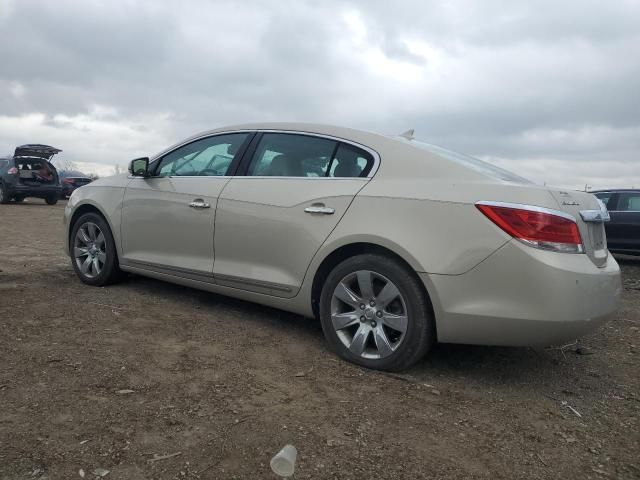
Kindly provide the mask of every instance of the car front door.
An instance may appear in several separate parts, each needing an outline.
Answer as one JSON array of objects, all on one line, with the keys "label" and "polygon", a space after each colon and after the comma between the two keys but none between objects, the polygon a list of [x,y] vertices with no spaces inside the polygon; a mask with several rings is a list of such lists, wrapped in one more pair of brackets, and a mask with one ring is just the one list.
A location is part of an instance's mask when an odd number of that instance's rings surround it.
[{"label": "car front door", "polygon": [[354,197],[367,183],[376,161],[375,153],[336,139],[295,133],[266,132],[256,135],[239,171],[244,176],[235,176],[225,187],[219,199],[216,219],[214,275],[217,284],[283,297],[293,297],[298,292],[312,258],[347,210]]},{"label": "car front door", "polygon": [[216,206],[219,194],[229,180],[230,169],[235,167],[233,160],[249,141],[250,133],[233,133],[205,137],[181,146],[162,156],[150,166],[151,177],[133,177],[126,189],[123,202],[121,231],[122,237],[122,264],[136,267],[173,272],[184,275],[211,277],[214,257],[213,240]]}]

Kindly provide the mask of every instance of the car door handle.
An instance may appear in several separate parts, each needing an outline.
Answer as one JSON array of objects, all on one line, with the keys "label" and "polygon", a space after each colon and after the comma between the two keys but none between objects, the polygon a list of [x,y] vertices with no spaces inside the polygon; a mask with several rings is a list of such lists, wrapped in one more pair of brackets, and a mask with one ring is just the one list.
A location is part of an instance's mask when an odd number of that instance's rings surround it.
[{"label": "car door handle", "polygon": [[188,205],[192,208],[201,209],[206,209],[211,207],[212,206],[208,203],[207,203],[200,199],[198,199],[193,201]]},{"label": "car door handle", "polygon": [[334,213],[335,213],[335,209],[330,207],[326,207],[324,204],[313,204],[310,206],[305,208],[304,210],[306,213],[317,214],[323,214],[330,215]]}]

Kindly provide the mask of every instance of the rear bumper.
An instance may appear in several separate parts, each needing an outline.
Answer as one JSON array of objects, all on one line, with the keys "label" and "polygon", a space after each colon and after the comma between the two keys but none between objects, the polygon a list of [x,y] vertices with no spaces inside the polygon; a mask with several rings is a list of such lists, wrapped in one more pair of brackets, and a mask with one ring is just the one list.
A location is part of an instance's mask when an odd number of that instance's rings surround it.
[{"label": "rear bumper", "polygon": [[594,329],[613,317],[619,305],[622,290],[619,266],[610,254],[605,265],[598,269],[585,254],[564,254],[533,249],[514,240],[506,244],[470,271],[461,275],[440,275],[420,274],[431,296],[436,316],[438,338],[440,342],[514,346],[545,346],[576,339]]},{"label": "rear bumper", "polygon": [[62,186],[51,186],[45,185],[36,187],[17,184],[7,184],[8,193],[12,196],[17,195],[28,197],[33,197],[44,198],[53,195],[61,196],[60,195],[62,191]]}]

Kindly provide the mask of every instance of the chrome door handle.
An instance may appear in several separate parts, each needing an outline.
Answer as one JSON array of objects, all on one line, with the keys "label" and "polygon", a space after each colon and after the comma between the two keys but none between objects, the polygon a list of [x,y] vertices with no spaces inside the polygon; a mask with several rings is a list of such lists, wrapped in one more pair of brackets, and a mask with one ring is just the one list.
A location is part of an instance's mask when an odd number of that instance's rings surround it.
[{"label": "chrome door handle", "polygon": [[329,215],[334,213],[336,209],[329,207],[327,207],[323,204],[313,204],[310,206],[305,208],[304,210],[306,213],[317,214],[324,214]]},{"label": "chrome door handle", "polygon": [[211,207],[211,205],[210,204],[198,199],[191,202],[189,205],[191,208],[202,209],[206,209]]}]

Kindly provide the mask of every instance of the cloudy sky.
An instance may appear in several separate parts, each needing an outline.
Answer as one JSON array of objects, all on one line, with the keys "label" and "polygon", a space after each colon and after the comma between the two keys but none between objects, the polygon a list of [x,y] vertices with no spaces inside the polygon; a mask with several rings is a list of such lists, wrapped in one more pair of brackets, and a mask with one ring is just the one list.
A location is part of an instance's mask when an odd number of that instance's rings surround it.
[{"label": "cloudy sky", "polygon": [[640,0],[499,1],[495,0],[406,1],[360,0],[188,1],[0,0],[0,153],[9,153],[16,144],[34,142],[51,144],[63,149],[59,162],[91,162],[84,168],[105,173],[135,157],[152,154],[190,134],[228,124],[263,120],[331,123],[393,134],[415,127],[417,138],[482,157],[538,182],[581,187],[640,186]]}]

